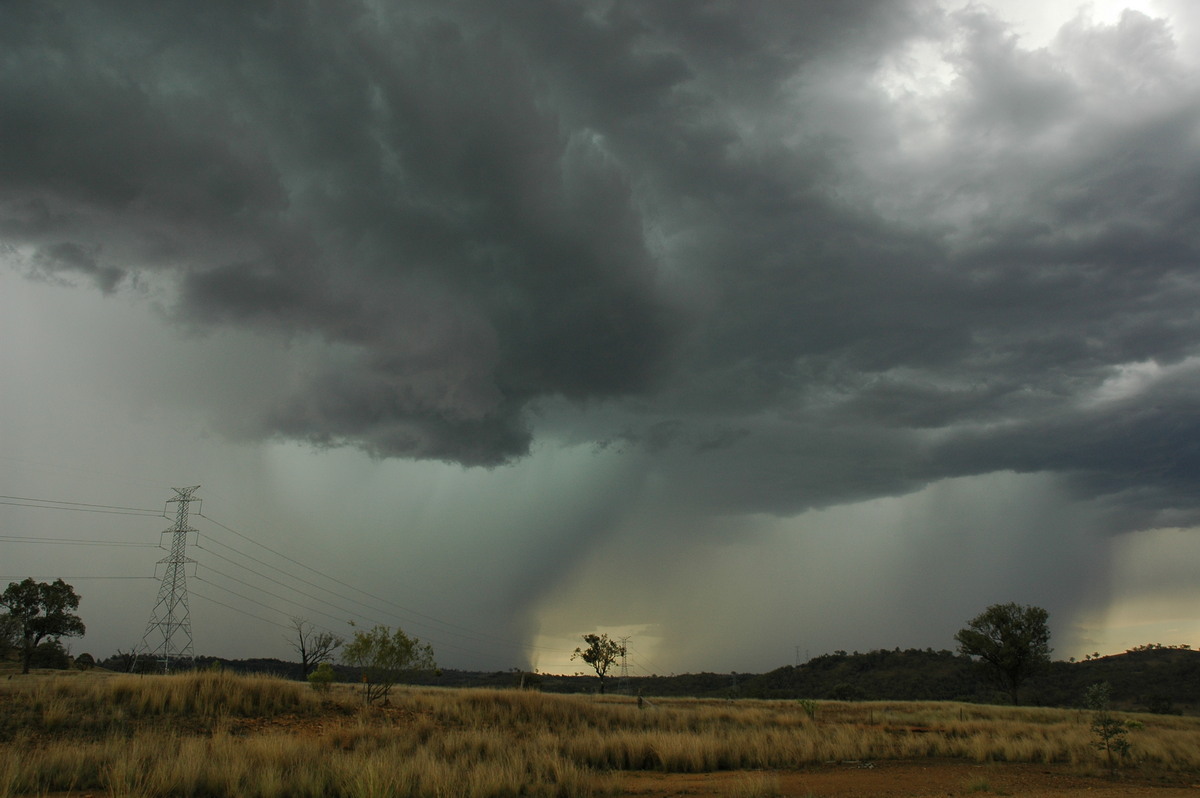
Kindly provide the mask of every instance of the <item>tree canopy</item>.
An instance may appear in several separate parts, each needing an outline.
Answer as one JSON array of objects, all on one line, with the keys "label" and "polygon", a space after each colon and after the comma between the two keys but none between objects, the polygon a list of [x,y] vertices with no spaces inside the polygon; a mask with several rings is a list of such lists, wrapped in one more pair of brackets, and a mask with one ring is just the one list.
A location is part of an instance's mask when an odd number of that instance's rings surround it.
[{"label": "tree canopy", "polygon": [[990,606],[955,635],[961,653],[981,659],[998,683],[1009,695],[1014,705],[1019,704],[1019,689],[1028,677],[1049,664],[1051,650],[1049,643],[1048,611],[1039,607],[1009,603]]},{"label": "tree canopy", "polygon": [[593,667],[599,679],[599,692],[603,695],[605,681],[608,671],[615,662],[626,653],[626,648],[620,643],[609,638],[607,634],[601,634],[589,633],[582,636],[586,647],[576,649],[572,655],[572,659],[581,659]]},{"label": "tree canopy", "polygon": [[37,582],[31,577],[19,582],[11,582],[0,597],[0,606],[7,610],[10,621],[17,629],[22,655],[22,673],[28,673],[34,652],[43,640],[69,636],[82,636],[86,630],[83,622],[74,612],[79,606],[80,598],[71,586],[60,578],[51,583]]},{"label": "tree canopy", "polygon": [[405,671],[436,670],[433,651],[430,645],[421,643],[417,638],[407,636],[399,627],[393,631],[380,624],[367,632],[355,632],[353,640],[343,648],[342,658],[346,664],[361,669],[365,701],[369,703],[387,698],[391,688]]}]

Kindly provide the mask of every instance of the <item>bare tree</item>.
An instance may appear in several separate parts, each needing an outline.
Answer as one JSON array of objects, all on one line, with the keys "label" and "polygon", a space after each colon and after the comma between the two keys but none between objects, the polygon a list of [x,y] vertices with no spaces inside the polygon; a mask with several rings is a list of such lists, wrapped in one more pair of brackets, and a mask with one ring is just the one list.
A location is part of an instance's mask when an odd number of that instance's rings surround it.
[{"label": "bare tree", "polygon": [[292,634],[288,639],[289,644],[299,654],[302,670],[301,676],[305,678],[322,662],[330,659],[332,654],[344,644],[345,640],[331,632],[319,630],[306,620],[298,617],[291,617]]}]

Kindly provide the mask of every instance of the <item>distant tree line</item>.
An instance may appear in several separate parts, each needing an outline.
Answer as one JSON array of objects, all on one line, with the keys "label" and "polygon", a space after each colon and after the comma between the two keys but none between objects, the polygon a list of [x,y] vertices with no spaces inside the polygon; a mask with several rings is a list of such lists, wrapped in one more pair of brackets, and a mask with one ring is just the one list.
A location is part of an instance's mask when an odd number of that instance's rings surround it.
[{"label": "distant tree line", "polygon": [[[1161,713],[1200,708],[1200,652],[1185,644],[1148,643],[1111,656],[1090,656],[1081,661],[1051,662],[1047,616],[1041,608],[1009,604],[989,607],[955,635],[960,650],[898,649],[848,653],[840,650],[762,674],[701,672],[664,676],[633,676],[620,681],[619,689],[630,694],[736,698],[859,700],[953,700],[982,703],[1025,702],[1039,705],[1082,706],[1083,697],[1095,684],[1106,683],[1113,705]],[[221,666],[235,671],[273,674],[287,678],[308,678],[319,665],[337,681],[361,683],[367,701],[386,700],[392,683],[437,684],[452,687],[530,688],[561,693],[591,692],[611,679],[610,670],[624,653],[623,646],[600,634],[585,635],[574,656],[591,666],[596,676],[537,674],[515,668],[506,671],[478,672],[437,669],[430,647],[396,629],[356,630],[351,642],[296,617],[288,640],[301,663],[265,658],[236,660],[197,656],[196,667]],[[124,673],[136,662],[131,652],[118,651],[100,662],[87,653],[71,658],[60,639],[82,634],[85,626],[76,614],[80,598],[66,582],[38,583],[29,579],[9,584],[0,599],[0,659],[16,660],[26,672],[32,668],[100,667]],[[344,648],[340,663],[332,660],[337,649]]]}]

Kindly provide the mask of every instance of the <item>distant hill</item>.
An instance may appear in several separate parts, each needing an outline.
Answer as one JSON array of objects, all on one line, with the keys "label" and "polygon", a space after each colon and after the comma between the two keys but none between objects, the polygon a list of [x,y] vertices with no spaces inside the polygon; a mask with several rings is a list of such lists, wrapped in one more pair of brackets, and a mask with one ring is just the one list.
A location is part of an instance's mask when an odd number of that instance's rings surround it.
[{"label": "distant hill", "polygon": [[[865,700],[950,700],[980,703],[1007,703],[1004,694],[994,688],[982,667],[967,657],[945,650],[898,649],[821,655],[799,666],[785,666],[763,674],[731,673],[706,673],[608,679],[609,692],[667,697]],[[1156,712],[1200,712],[1200,651],[1149,646],[1129,652],[1077,662],[1056,661],[1022,688],[1023,703],[1033,705],[1079,707],[1086,687],[1105,680],[1113,686],[1113,701],[1119,708]],[[478,672],[447,669],[434,674],[424,674],[409,683],[455,687],[526,688],[558,693],[594,692],[598,684],[595,676],[565,676],[509,671]],[[197,665],[205,668],[216,662],[226,669],[241,672],[268,673],[295,679],[300,678],[300,664],[274,659],[230,660],[198,656]],[[338,681],[357,682],[358,670],[335,665]],[[100,664],[117,669],[108,659]]]},{"label": "distant hill", "polygon": [[[742,695],[769,698],[932,700],[957,700],[984,703],[1005,703],[1005,697],[993,687],[981,666],[962,655],[946,651],[898,650],[848,654],[842,652],[818,657],[798,667],[787,666],[746,681]],[[1022,688],[1023,702],[1031,705],[1079,706],[1087,686],[1106,681],[1113,686],[1113,700],[1119,707],[1157,712],[1200,711],[1200,652],[1181,649],[1151,648],[1079,662],[1055,662]]]},{"label": "distant hill", "polygon": [[742,690],[744,695],[766,698],[800,698],[850,700],[945,700],[984,701],[991,698],[991,690],[981,679],[981,674],[969,658],[944,650],[894,649],[849,654],[838,652],[817,657],[797,667],[786,666],[748,680]]},{"label": "distant hill", "polygon": [[1200,651],[1166,648],[1148,648],[1074,663],[1056,662],[1036,684],[1046,704],[1069,706],[1077,704],[1085,688],[1098,682],[1107,681],[1113,686],[1113,699],[1119,706],[1157,712],[1200,712]]}]

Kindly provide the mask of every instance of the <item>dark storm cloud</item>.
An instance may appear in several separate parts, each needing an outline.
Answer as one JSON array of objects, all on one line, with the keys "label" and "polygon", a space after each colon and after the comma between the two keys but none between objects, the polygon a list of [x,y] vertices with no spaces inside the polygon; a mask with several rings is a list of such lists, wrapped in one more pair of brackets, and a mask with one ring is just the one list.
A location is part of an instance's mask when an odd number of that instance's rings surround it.
[{"label": "dark storm cloud", "polygon": [[[539,432],[645,450],[668,490],[718,508],[784,512],[912,490],[937,479],[1003,470],[1064,472],[1085,496],[1129,497],[1135,512],[1195,511],[1186,486],[1196,467],[1187,368],[1112,401],[1096,399],[1125,368],[1146,363],[1169,370],[1197,355],[1200,180],[1195,76],[1178,59],[1166,24],[1130,12],[1114,27],[1072,22],[1048,48],[1028,50],[983,6],[946,16],[930,3],[546,3],[140,4],[109,8],[19,2],[5,4],[0,93],[0,237],[38,272],[86,275],[108,292],[141,274],[167,279],[176,291],[175,317],[202,329],[234,325],[316,342],[292,382],[271,392],[252,425],[256,434],[359,447],[375,454],[494,465],[524,455]],[[906,62],[907,47],[936,42],[952,75],[943,87],[884,91],[886,71]]]},{"label": "dark storm cloud", "polygon": [[200,325],[240,324],[320,337],[355,349],[352,363],[315,367],[316,376],[262,419],[262,431],[327,443],[351,443],[379,453],[493,464],[528,451],[525,405],[543,395],[585,399],[645,391],[669,345],[675,315],[658,291],[627,178],[584,133],[564,129],[535,93],[535,75],[496,30],[472,30],[422,9],[389,10],[354,6],[126,6],[110,19],[91,9],[17,3],[5,14],[10,48],[0,100],[5,107],[0,224],[9,243],[31,245],[43,253],[88,252],[90,260],[41,257],[56,268],[92,272],[110,289],[126,268],[155,269],[179,276],[178,315]]}]

